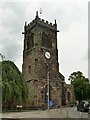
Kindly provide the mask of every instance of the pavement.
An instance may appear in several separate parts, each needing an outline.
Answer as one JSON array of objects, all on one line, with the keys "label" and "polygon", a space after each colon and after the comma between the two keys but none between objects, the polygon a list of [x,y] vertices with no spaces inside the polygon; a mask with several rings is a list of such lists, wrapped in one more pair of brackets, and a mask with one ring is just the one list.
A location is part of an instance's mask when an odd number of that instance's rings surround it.
[{"label": "pavement", "polygon": [[77,111],[75,107],[70,107],[72,108],[69,107],[67,108],[54,109],[44,110],[46,111],[38,110],[23,112],[6,112],[1,114],[1,118],[88,118],[88,113],[82,113],[78,111]]},{"label": "pavement", "polygon": [[37,111],[23,112],[12,112],[4,113],[0,116],[3,116],[0,118],[67,118],[67,116],[60,110],[55,109],[52,109],[43,111],[39,110]]}]

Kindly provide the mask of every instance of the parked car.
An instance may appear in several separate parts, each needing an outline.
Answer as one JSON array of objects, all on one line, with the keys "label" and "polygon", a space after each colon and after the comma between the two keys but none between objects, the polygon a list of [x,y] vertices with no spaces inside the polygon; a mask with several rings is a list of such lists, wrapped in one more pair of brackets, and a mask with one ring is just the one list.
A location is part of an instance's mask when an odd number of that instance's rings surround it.
[{"label": "parked car", "polygon": [[88,113],[90,114],[90,103],[89,105],[89,109]]},{"label": "parked car", "polygon": [[82,101],[78,103],[77,108],[78,111],[83,112],[89,112],[89,109],[90,105],[88,101],[82,100]]}]

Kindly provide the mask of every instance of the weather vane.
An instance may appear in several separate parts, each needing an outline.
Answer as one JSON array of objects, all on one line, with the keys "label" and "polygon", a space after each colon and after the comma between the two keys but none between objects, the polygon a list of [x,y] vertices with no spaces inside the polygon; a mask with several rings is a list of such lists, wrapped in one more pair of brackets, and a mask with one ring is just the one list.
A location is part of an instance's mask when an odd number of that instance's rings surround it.
[{"label": "weather vane", "polygon": [[40,8],[39,12],[40,14],[40,16],[43,12],[44,11]]},{"label": "weather vane", "polygon": [[40,9],[40,14],[42,14],[42,12],[43,12],[41,8]]}]

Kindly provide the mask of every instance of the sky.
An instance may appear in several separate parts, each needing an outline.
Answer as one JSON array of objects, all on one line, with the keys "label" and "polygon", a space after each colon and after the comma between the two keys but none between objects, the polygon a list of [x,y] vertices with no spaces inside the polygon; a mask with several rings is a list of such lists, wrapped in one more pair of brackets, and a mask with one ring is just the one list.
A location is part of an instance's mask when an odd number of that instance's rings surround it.
[{"label": "sky", "polygon": [[38,0],[33,0],[33,2],[30,0],[23,1],[19,0],[18,1],[16,0],[12,2],[9,0],[4,0],[0,2],[0,18],[1,16],[0,23],[0,34],[1,32],[0,39],[0,49],[1,53],[5,56],[5,60],[10,60],[14,62],[16,64],[20,71],[22,71],[23,51],[23,45],[24,37],[22,33],[24,30],[24,24],[26,20],[28,24],[29,23],[35,18],[36,12],[36,11],[40,11],[40,7],[42,10],[42,14],[39,14],[39,17],[43,19],[47,20],[53,23],[53,25],[56,18],[57,22],[57,27],[60,32],[59,31],[57,36],[58,48],[59,70],[65,77],[66,84],[67,83],[69,83],[68,79],[71,73],[79,71],[81,71],[85,77],[88,77],[88,0],[57,0],[53,1],[49,0],[42,0],[44,1]]}]

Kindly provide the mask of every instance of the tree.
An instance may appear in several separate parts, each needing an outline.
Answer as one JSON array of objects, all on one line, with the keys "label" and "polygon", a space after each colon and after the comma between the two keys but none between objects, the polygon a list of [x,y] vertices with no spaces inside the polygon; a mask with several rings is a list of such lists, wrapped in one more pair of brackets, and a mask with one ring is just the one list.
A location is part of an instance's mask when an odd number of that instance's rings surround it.
[{"label": "tree", "polygon": [[73,85],[75,93],[75,96],[77,100],[81,101],[82,99],[86,100],[84,99],[90,99],[90,89],[89,80],[87,77],[86,79],[84,75],[83,77],[83,73],[79,71],[75,72],[74,72],[70,75],[68,80],[70,80],[72,85]]},{"label": "tree", "polygon": [[90,84],[87,84],[86,89],[86,95],[87,99],[89,99],[90,101]]},{"label": "tree", "polygon": [[2,107],[5,108],[9,108],[14,107],[18,104],[22,104],[27,100],[28,96],[28,86],[25,80],[23,75],[18,69],[15,64],[11,61],[3,61],[2,64]]}]

